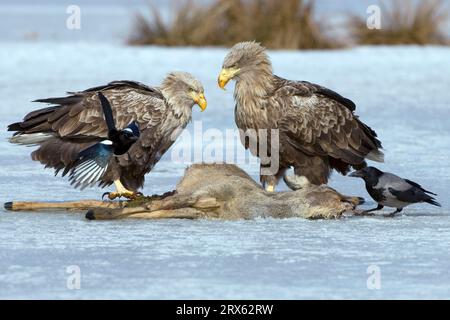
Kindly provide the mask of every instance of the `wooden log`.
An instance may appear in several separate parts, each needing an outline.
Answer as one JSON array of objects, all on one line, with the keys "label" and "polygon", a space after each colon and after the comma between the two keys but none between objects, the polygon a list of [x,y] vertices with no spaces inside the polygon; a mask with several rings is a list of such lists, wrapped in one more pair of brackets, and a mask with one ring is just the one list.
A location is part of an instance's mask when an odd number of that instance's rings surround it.
[{"label": "wooden log", "polygon": [[110,210],[102,208],[97,209],[92,209],[87,212],[86,218],[90,220],[109,220],[129,218],[134,219],[196,219],[201,218],[206,216],[202,211],[192,208],[187,208],[171,210],[141,211],[137,210],[131,211],[123,211],[119,209]]},{"label": "wooden log", "polygon": [[215,217],[214,210],[220,208],[220,204],[215,198],[207,197],[199,198],[188,195],[175,195],[165,199],[152,201],[147,204],[137,206],[133,206],[133,202],[129,202],[126,206],[119,208],[112,208],[98,207],[90,209],[86,214],[86,218],[92,220],[105,220],[129,218],[159,219],[162,218],[174,218],[195,219],[201,217]]},{"label": "wooden log", "polygon": [[82,200],[78,201],[72,201],[50,202],[19,201],[7,202],[3,205],[5,209],[11,211],[37,211],[41,210],[50,211],[64,210],[79,211],[89,210],[91,208],[119,208],[124,206],[124,202],[101,201],[95,200]]}]

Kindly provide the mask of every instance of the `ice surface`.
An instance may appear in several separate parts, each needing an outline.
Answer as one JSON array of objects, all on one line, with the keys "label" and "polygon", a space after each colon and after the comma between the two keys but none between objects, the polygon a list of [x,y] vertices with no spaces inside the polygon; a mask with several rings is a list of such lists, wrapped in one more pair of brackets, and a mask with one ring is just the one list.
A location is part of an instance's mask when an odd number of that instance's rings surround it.
[{"label": "ice surface", "polygon": [[[277,74],[288,78],[307,80],[327,86],[355,100],[360,118],[377,131],[385,147],[387,163],[378,167],[416,181],[438,194],[442,209],[422,204],[407,208],[403,216],[394,219],[374,218],[346,218],[336,221],[308,221],[300,219],[240,221],[86,221],[81,213],[20,213],[0,212],[0,298],[337,298],[450,298],[450,219],[449,215],[450,147],[450,49],[437,47],[362,47],[349,50],[292,52],[282,51],[270,53]],[[203,128],[234,129],[232,86],[225,93],[217,87],[216,80],[226,49],[161,48],[153,47],[140,48],[98,43],[2,42],[0,46],[0,148],[0,202],[15,200],[60,200],[98,198],[105,190],[91,189],[81,192],[70,187],[65,179],[54,177],[53,172],[30,160],[30,148],[10,145],[7,141],[6,125],[22,118],[25,113],[40,106],[29,101],[39,98],[54,96],[119,79],[131,79],[157,85],[166,73],[173,70],[190,71],[204,83],[209,106],[205,113],[194,110],[194,119],[203,121]],[[187,163],[170,163],[170,154],[164,157],[147,178],[144,193],[159,193],[173,189]],[[343,192],[368,197],[361,180],[334,175],[331,185]],[[77,264],[81,270],[81,290],[68,290],[66,267]],[[367,289],[367,267],[377,265],[381,272],[381,290]],[[259,171],[256,165],[244,167],[255,177]]]}]

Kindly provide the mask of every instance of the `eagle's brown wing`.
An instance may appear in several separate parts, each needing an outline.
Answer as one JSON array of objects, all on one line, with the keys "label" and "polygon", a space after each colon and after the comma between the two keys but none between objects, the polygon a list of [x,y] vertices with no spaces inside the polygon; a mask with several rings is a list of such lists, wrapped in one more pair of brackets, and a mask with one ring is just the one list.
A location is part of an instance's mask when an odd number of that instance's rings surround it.
[{"label": "eagle's brown wing", "polygon": [[307,155],[316,156],[329,156],[343,161],[351,165],[357,165],[362,163],[366,157],[381,160],[381,143],[372,129],[363,123],[353,113],[355,106],[353,102],[326,88],[306,82],[296,82],[284,80],[274,94],[273,98],[283,111],[283,115],[279,121],[280,137],[285,139],[290,144]]},{"label": "eagle's brown wing", "polygon": [[[62,138],[72,139],[107,138],[107,128],[97,92],[101,90],[111,104],[117,129],[123,129],[132,121],[136,121],[142,130],[145,126],[159,122],[165,108],[162,95],[159,91],[139,83],[130,81],[114,81],[105,86],[101,86],[74,93],[70,97],[41,99],[35,101],[45,103],[56,104],[56,107],[43,109],[32,112],[25,117],[25,121],[19,124],[21,131],[25,133],[42,132],[51,132]],[[48,113],[44,111],[51,108]]]},{"label": "eagle's brown wing", "polygon": [[[139,139],[130,149],[126,156],[121,156],[119,160],[122,167],[132,164],[137,167],[144,167],[153,153],[157,153],[160,142],[158,139],[168,133],[161,132],[159,127],[167,115],[167,105],[160,91],[136,82],[126,81],[114,81],[107,85],[93,88],[81,92],[71,93],[69,97],[41,99],[35,101],[56,105],[51,107],[34,111],[25,116],[24,121],[12,124],[8,127],[8,131],[16,131],[15,136],[38,133],[51,137],[38,142],[40,148],[33,152],[32,157],[49,167],[53,167],[58,171],[64,169],[66,174],[80,151],[97,142],[106,138],[108,133],[106,124],[97,92],[101,91],[111,103],[116,127],[121,130],[126,127],[133,121],[137,122],[141,134]],[[106,184],[113,182],[109,180]]]}]

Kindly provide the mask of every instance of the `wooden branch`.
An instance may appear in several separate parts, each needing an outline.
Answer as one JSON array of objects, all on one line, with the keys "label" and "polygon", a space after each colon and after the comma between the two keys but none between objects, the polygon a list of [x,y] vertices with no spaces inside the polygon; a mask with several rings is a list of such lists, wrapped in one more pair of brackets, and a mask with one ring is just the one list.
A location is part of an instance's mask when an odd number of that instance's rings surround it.
[{"label": "wooden branch", "polygon": [[86,214],[86,218],[92,220],[104,220],[128,218],[149,219],[175,218],[194,219],[201,217],[215,217],[214,210],[220,207],[220,205],[215,198],[207,197],[200,198],[189,195],[182,195],[174,194],[165,198],[155,197],[153,201],[151,197],[142,199],[137,203],[144,202],[138,205],[131,201],[109,201],[87,200],[75,201],[53,202],[8,202],[3,206],[10,211],[50,211],[67,210],[76,212],[89,210]]},{"label": "wooden branch", "polygon": [[166,198],[162,200],[155,200],[140,206],[130,206],[132,202],[128,206],[121,208],[109,208],[99,207],[90,209],[86,215],[86,219],[97,220],[104,220],[128,218],[143,218],[147,219],[168,218],[182,218],[193,219],[201,217],[199,216],[210,217],[217,217],[214,213],[215,210],[220,207],[220,203],[214,198],[209,197],[199,198],[186,195],[174,195],[174,196]]},{"label": "wooden branch", "polygon": [[95,200],[83,200],[79,201],[73,201],[51,202],[16,201],[4,203],[4,209],[11,211],[32,211],[43,210],[47,211],[66,210],[81,211],[88,210],[92,208],[120,208],[124,206],[124,202],[101,201]]},{"label": "wooden branch", "polygon": [[101,208],[99,209],[90,209],[86,215],[86,218],[90,220],[108,220],[128,218],[139,219],[166,219],[170,218],[181,219],[195,219],[205,217],[205,215],[202,211],[191,208],[187,208],[171,210],[142,211],[136,210],[132,212],[123,211],[120,209],[110,210]]}]

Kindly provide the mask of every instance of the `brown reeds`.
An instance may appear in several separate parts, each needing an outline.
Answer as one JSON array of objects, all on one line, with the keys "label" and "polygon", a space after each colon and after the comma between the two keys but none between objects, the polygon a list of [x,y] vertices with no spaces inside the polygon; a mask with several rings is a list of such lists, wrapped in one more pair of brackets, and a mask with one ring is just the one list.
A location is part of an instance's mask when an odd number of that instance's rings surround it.
[{"label": "brown reeds", "polygon": [[349,25],[353,38],[357,44],[372,45],[390,45],[413,44],[421,45],[432,44],[449,45],[448,35],[443,30],[448,18],[448,12],[441,0],[420,1],[416,2],[403,0],[392,0],[387,3],[385,1],[381,6],[381,29],[369,29],[366,24],[366,20],[358,16],[352,16],[349,21]]},{"label": "brown reeds", "polygon": [[150,18],[146,18],[141,14],[137,14],[134,32],[129,42],[138,45],[147,44],[173,46],[230,46],[240,41],[255,40],[262,43],[267,47],[277,49],[312,49],[333,48],[339,46],[337,42],[326,36],[324,31],[325,27],[315,16],[315,2],[311,0],[216,0],[207,5],[201,5],[192,0],[188,0],[172,7],[172,18],[167,22],[163,21],[161,13],[156,7],[152,5]]}]

